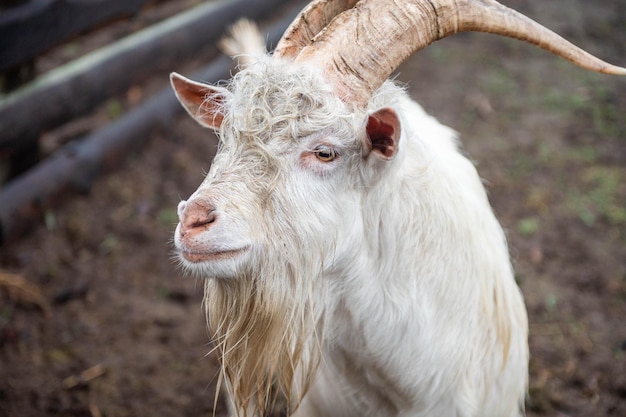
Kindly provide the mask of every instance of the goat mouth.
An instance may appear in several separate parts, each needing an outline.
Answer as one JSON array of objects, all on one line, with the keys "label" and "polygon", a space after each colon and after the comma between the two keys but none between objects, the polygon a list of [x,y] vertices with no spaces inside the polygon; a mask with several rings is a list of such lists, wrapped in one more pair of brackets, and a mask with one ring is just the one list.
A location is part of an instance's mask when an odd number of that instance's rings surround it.
[{"label": "goat mouth", "polygon": [[234,258],[239,255],[247,251],[249,247],[243,247],[243,248],[228,250],[202,252],[200,251],[181,250],[180,255],[186,260],[193,263],[209,262]]}]

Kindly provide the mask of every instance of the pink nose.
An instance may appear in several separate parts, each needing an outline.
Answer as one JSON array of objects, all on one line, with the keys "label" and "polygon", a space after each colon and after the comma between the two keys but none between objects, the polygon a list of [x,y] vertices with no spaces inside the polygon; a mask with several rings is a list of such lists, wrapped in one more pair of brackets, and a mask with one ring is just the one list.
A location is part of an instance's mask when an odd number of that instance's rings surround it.
[{"label": "pink nose", "polygon": [[215,208],[206,201],[196,200],[188,203],[182,201],[179,206],[180,233],[184,236],[190,234],[198,233],[207,229],[217,221],[217,214]]}]

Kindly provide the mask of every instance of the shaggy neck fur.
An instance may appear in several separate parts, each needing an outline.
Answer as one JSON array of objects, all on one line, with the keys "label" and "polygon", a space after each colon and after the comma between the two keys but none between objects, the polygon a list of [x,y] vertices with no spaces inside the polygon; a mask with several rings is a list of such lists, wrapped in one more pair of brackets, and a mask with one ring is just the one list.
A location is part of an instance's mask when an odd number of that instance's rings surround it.
[{"label": "shaggy neck fur", "polygon": [[[237,409],[242,416],[250,415],[250,410],[258,411],[260,416],[273,404],[277,395],[286,396],[288,403],[297,402],[300,398],[290,398],[292,386],[296,383],[305,390],[309,383],[308,378],[318,364],[320,354],[318,329],[320,325],[322,313],[313,300],[321,297],[319,285],[323,264],[321,248],[303,253],[301,249],[304,245],[298,233],[288,224],[277,222],[276,212],[292,211],[270,198],[263,217],[259,222],[274,226],[274,232],[265,240],[266,246],[257,249],[250,267],[237,277],[224,279],[207,279],[205,286],[205,305],[209,327],[214,338],[219,359]],[[303,380],[293,381],[297,369],[302,370]]]},{"label": "shaggy neck fur", "polygon": [[[225,116],[221,128],[221,143],[220,152],[206,180],[206,186],[229,182],[230,172],[236,180],[237,172],[243,170],[256,181],[245,186],[252,190],[251,212],[260,217],[253,222],[258,226],[255,232],[264,244],[255,249],[254,257],[240,276],[226,279],[208,279],[205,288],[205,305],[209,326],[235,408],[244,417],[258,412],[260,416],[276,401],[277,395],[285,396],[289,404],[297,404],[309,385],[320,360],[323,307],[313,301],[325,299],[321,282],[324,259],[332,251],[325,242],[321,248],[304,224],[292,224],[293,214],[311,210],[308,218],[316,218],[320,215],[288,195],[274,191],[286,189],[284,173],[290,170],[278,154],[288,154],[297,139],[332,125],[336,131],[337,120],[328,109],[328,101],[339,103],[327,90],[313,97],[311,91],[320,91],[318,80],[305,72],[289,72],[275,62],[268,60],[237,74],[229,87],[233,94],[224,105]],[[298,394],[292,391],[294,386],[300,387]]]}]

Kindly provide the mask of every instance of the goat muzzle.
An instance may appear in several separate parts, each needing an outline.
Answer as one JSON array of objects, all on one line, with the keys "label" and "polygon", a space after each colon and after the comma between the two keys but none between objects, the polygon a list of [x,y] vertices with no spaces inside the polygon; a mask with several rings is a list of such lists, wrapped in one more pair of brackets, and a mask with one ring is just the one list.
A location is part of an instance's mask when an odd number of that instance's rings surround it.
[{"label": "goat muzzle", "polygon": [[218,217],[215,208],[203,202],[197,200],[190,203],[184,201],[179,204],[178,211],[180,226],[179,230],[181,237],[185,237],[202,232],[206,230],[216,223]]}]

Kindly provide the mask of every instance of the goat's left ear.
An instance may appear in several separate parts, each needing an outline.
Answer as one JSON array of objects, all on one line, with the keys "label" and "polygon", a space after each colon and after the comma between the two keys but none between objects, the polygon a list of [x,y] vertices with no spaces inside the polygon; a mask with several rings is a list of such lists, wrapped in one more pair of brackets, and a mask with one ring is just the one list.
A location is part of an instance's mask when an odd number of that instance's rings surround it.
[{"label": "goat's left ear", "polygon": [[369,115],[366,127],[366,147],[367,155],[373,153],[380,158],[387,160],[392,159],[396,154],[401,131],[399,118],[394,110],[390,108],[382,108]]},{"label": "goat's left ear", "polygon": [[190,115],[199,123],[203,126],[215,129],[219,129],[224,117],[223,110],[223,104],[226,99],[231,93],[226,89],[212,86],[190,80],[176,73],[171,73],[170,78],[171,84],[179,101]]}]

